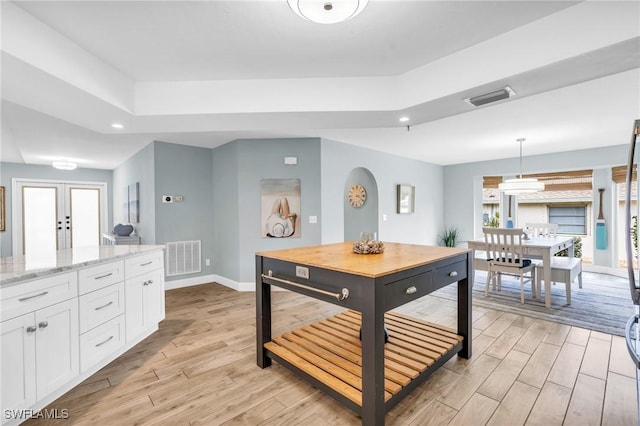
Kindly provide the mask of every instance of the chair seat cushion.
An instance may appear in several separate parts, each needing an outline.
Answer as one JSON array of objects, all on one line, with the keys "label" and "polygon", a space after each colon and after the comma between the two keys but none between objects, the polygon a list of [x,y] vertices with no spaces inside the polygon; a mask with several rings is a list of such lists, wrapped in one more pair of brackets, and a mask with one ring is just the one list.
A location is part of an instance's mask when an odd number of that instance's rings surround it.
[{"label": "chair seat cushion", "polygon": [[514,263],[521,268],[525,268],[531,266],[533,260],[529,259],[522,259],[522,264],[520,266],[520,261],[521,259],[515,259],[515,262],[513,262],[513,259],[507,259],[503,258],[499,261],[506,263]]}]

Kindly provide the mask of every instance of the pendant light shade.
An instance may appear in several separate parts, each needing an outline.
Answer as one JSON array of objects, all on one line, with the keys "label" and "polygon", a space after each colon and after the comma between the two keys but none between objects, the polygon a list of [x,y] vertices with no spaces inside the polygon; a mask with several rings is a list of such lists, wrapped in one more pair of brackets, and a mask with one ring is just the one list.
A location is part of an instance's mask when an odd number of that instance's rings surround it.
[{"label": "pendant light shade", "polygon": [[348,20],[356,16],[366,7],[368,0],[287,0],[290,7],[294,12],[304,19],[314,22],[324,24],[332,24]]},{"label": "pendant light shade", "polygon": [[517,140],[520,144],[520,178],[508,179],[504,182],[498,185],[498,189],[508,195],[514,195],[532,193],[543,191],[545,187],[543,183],[533,178],[522,178],[522,144],[526,138],[520,138]]}]

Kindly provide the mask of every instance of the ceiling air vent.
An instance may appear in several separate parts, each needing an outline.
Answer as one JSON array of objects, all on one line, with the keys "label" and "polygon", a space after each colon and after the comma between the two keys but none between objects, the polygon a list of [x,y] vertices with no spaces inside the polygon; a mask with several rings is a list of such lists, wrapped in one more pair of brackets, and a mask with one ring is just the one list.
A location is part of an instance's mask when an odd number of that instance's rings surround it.
[{"label": "ceiling air vent", "polygon": [[483,105],[505,99],[507,99],[515,95],[516,93],[511,87],[507,86],[505,88],[485,94],[465,99],[465,102],[477,107]]}]

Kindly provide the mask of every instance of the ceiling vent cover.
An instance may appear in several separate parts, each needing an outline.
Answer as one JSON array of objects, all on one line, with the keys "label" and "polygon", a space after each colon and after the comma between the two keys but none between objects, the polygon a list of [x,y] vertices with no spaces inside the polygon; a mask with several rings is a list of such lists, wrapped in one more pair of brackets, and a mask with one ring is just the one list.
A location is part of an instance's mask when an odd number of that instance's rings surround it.
[{"label": "ceiling vent cover", "polygon": [[505,88],[485,94],[464,99],[466,100],[464,101],[476,107],[509,98],[515,95],[516,93],[511,87],[507,86]]}]

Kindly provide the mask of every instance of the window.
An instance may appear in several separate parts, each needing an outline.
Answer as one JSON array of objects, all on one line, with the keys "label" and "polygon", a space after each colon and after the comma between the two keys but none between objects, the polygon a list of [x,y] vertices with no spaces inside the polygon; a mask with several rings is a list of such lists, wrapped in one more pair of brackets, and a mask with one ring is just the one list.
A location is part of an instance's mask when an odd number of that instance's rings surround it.
[{"label": "window", "polygon": [[586,214],[587,210],[586,206],[549,206],[549,223],[558,224],[558,233],[562,234],[581,235],[586,235]]}]

